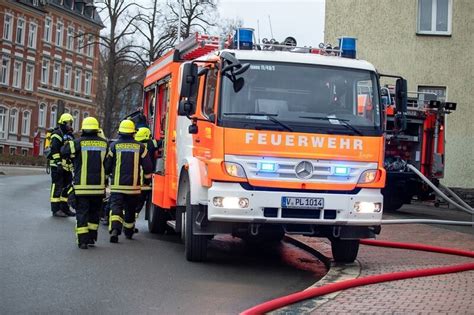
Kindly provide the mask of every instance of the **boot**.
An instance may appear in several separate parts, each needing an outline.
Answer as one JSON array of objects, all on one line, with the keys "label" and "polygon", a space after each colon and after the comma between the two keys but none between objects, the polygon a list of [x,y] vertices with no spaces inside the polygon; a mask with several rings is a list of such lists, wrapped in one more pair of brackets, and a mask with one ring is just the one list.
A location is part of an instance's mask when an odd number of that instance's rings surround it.
[{"label": "boot", "polygon": [[114,229],[113,228],[110,234],[110,243],[118,243],[118,234],[119,236],[118,230]]},{"label": "boot", "polygon": [[129,229],[124,229],[124,234],[127,239],[132,239],[133,237],[134,231]]},{"label": "boot", "polygon": [[71,211],[68,204],[65,202],[61,202],[61,208],[62,212],[66,214],[67,216],[74,217],[76,215],[75,212]]},{"label": "boot", "polygon": [[88,245],[84,243],[80,243],[79,245],[78,243],[78,247],[81,249],[88,249]]}]

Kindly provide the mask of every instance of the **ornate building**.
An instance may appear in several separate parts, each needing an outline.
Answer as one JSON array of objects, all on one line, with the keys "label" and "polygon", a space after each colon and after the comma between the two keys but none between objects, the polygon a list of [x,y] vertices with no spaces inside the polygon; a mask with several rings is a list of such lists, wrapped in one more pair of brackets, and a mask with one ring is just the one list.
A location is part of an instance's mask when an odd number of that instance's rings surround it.
[{"label": "ornate building", "polygon": [[34,139],[39,140],[39,154],[42,154],[43,143],[46,130],[56,126],[57,120],[62,112],[69,112],[75,117],[74,129],[79,131],[81,119],[90,115],[96,115],[96,91],[99,61],[98,35],[103,24],[91,0],[1,0],[0,5],[0,58],[1,62],[0,77],[0,154],[10,154],[33,155]]}]

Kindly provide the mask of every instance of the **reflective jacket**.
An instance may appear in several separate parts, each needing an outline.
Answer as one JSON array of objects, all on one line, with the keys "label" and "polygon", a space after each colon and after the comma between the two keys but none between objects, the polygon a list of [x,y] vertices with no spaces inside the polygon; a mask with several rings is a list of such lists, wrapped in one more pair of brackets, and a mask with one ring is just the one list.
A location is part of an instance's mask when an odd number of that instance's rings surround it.
[{"label": "reflective jacket", "polygon": [[[160,149],[162,142],[161,140],[151,139],[150,139],[145,142],[140,142],[147,145],[146,146],[146,147],[148,151],[148,154],[150,157],[151,162],[153,171],[155,169],[156,161],[156,152]],[[143,169],[142,168],[140,173],[141,183],[141,190],[151,190],[151,183],[149,184],[145,184]]]},{"label": "reflective jacket", "polygon": [[60,163],[65,171],[72,171],[72,162],[68,159],[64,159],[61,155],[61,149],[64,144],[74,139],[73,135],[69,133],[64,133],[61,128],[57,128],[52,131],[51,136],[51,149],[49,157],[50,157],[50,166],[57,167]]},{"label": "reflective jacket", "polygon": [[140,167],[142,167],[144,175],[144,178],[151,178],[152,166],[146,146],[143,144],[134,140],[132,136],[124,135],[120,135],[118,140],[112,143],[108,151],[105,164],[107,174],[111,174],[111,183],[110,187],[112,192],[128,194],[140,194],[141,190],[140,185]]},{"label": "reflective jacket", "polygon": [[103,195],[105,192],[105,170],[104,163],[107,151],[107,141],[103,139],[96,134],[83,134],[80,138],[73,141],[70,141],[62,148],[61,153],[63,157],[72,159],[74,167],[74,177],[73,181],[74,189],[76,195]]}]

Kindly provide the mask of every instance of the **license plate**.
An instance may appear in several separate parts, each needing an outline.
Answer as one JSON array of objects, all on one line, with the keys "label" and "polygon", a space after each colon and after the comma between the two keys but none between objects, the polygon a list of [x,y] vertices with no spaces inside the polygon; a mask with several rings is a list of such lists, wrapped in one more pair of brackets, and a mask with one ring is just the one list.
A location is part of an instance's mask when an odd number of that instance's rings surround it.
[{"label": "license plate", "polygon": [[304,197],[282,197],[281,202],[282,208],[296,208],[317,209],[323,209],[324,207],[324,199],[322,198]]}]

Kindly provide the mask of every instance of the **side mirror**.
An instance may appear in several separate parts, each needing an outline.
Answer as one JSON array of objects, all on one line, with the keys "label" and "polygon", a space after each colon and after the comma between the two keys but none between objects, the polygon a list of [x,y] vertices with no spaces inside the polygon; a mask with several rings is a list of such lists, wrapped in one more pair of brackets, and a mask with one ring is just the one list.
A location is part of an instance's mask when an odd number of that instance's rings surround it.
[{"label": "side mirror", "polygon": [[190,98],[196,95],[199,83],[198,78],[198,68],[196,64],[191,62],[183,64],[180,94],[180,98]]},{"label": "side mirror", "polygon": [[407,86],[407,81],[404,79],[400,78],[396,80],[396,86],[395,99],[397,112],[402,113],[406,113],[407,111],[407,93],[408,95]]},{"label": "side mirror", "polygon": [[180,101],[178,108],[178,115],[181,116],[189,116],[194,115],[196,111],[196,107],[194,102],[192,100],[188,99],[184,99]]}]

